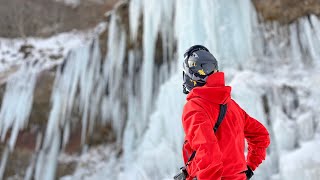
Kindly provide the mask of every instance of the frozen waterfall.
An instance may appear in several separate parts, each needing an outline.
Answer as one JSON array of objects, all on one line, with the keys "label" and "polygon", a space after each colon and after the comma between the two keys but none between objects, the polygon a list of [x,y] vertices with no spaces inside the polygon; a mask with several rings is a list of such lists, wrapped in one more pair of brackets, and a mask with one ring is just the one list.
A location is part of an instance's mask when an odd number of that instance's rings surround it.
[{"label": "frozen waterfall", "polygon": [[[163,1],[151,0],[132,0],[128,3],[129,21],[128,30],[117,11],[111,12],[108,24],[108,37],[105,42],[107,49],[105,54],[101,54],[98,37],[94,37],[91,43],[73,49],[58,67],[51,97],[51,110],[42,142],[29,168],[34,170],[35,179],[54,179],[59,154],[68,142],[74,124],[81,124],[81,142],[86,155],[86,137],[93,133],[96,124],[110,124],[116,136],[115,151],[123,152],[119,158],[113,153],[108,154],[111,160],[97,165],[92,174],[84,172],[80,165],[74,174],[63,179],[135,179],[139,180],[160,179],[171,179],[182,164],[181,148],[183,139],[183,131],[181,125],[181,111],[186,98],[182,93],[181,65],[184,51],[191,45],[200,44],[206,45],[217,58],[221,70],[226,72],[227,83],[233,87],[232,96],[249,114],[258,119],[270,130],[272,142],[265,162],[255,171],[254,180],[289,180],[293,179],[316,180],[320,177],[320,155],[315,152],[320,146],[319,93],[317,87],[320,83],[319,67],[320,63],[320,41],[320,19],[315,16],[303,17],[288,26],[282,26],[276,23],[258,24],[257,13],[249,0],[236,1],[208,0],[197,1],[191,0]],[[0,113],[0,134],[3,143],[10,128],[11,136],[1,160],[0,175],[2,177],[8,155],[13,150],[18,132],[26,126],[32,105],[34,90],[38,75],[27,64],[8,79]],[[30,179],[31,174],[27,173],[24,179]],[[73,118],[75,111],[81,118]]]}]

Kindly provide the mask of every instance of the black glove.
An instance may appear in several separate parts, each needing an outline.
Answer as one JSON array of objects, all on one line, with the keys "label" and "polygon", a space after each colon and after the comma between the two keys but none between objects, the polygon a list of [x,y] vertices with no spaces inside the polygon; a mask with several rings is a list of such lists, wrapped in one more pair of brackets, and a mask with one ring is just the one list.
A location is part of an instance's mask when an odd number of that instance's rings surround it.
[{"label": "black glove", "polygon": [[188,178],[188,173],[186,169],[186,167],[182,167],[181,169],[180,167],[180,173],[178,173],[178,174],[174,176],[174,180],[186,180],[187,176]]},{"label": "black glove", "polygon": [[246,167],[249,169],[245,171],[246,177],[247,175],[247,180],[249,180],[251,177],[252,179],[252,177],[254,174],[252,170],[249,166]]}]

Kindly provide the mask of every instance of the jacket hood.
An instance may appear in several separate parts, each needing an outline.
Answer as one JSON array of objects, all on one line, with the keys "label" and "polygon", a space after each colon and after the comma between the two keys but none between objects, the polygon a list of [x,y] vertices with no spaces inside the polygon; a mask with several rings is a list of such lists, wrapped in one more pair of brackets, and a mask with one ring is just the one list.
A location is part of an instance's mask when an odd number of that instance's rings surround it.
[{"label": "jacket hood", "polygon": [[230,101],[231,97],[230,92],[231,94],[231,87],[229,86],[225,86],[224,72],[217,72],[215,73],[214,73],[209,76],[208,77],[205,85],[200,87],[196,87],[191,90],[187,97],[187,100],[191,100],[190,99],[199,97],[206,100],[216,104],[224,104]]}]

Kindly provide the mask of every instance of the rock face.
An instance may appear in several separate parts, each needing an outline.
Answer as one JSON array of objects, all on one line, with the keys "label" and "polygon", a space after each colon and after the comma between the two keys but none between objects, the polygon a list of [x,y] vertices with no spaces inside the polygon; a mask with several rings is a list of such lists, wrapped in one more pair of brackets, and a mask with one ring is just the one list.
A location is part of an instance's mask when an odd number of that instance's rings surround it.
[{"label": "rock face", "polygon": [[13,38],[20,37],[39,36],[44,37],[52,36],[61,32],[66,32],[75,29],[88,29],[93,27],[98,23],[102,21],[104,13],[112,9],[117,0],[87,1],[88,0],[81,1],[80,5],[74,6],[66,5],[63,0],[13,0],[9,1],[5,0],[0,0],[0,36],[3,37]]},{"label": "rock face", "polygon": [[259,14],[261,14],[264,20],[269,21],[277,21],[281,23],[282,24],[288,24],[293,22],[300,17],[306,16],[312,14],[320,15],[320,1],[318,0],[252,0],[253,3],[255,7]]}]

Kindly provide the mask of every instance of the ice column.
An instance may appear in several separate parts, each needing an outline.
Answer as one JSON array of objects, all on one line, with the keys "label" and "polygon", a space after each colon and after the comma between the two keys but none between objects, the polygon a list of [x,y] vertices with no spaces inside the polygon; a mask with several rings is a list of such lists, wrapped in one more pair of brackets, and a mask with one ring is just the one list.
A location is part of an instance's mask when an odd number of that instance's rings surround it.
[{"label": "ice column", "polygon": [[104,104],[100,107],[103,114],[103,120],[107,121],[107,120],[111,121],[112,126],[116,132],[117,136],[117,140],[120,144],[121,140],[125,122],[125,108],[123,104],[127,95],[125,86],[126,80],[124,74],[124,66],[126,55],[126,34],[123,28],[119,23],[119,16],[113,12],[111,18],[109,26],[109,38],[107,44],[107,54],[104,61],[103,68],[103,76],[100,83],[104,84],[105,82],[108,94],[104,99]]},{"label": "ice column", "polygon": [[253,27],[257,25],[257,20],[254,18],[256,15],[251,3],[249,0],[238,1],[234,0],[228,1],[220,1],[216,0],[212,1],[208,0],[200,1],[190,1],[178,0],[175,7],[176,12],[175,21],[175,33],[178,43],[178,54],[181,55],[189,46],[196,44],[202,44],[208,47],[218,60],[221,67],[237,68],[249,61],[253,55],[252,39],[253,35]]},{"label": "ice column", "polygon": [[98,41],[94,40],[92,44],[85,45],[74,50],[70,53],[65,62],[66,63],[59,68],[55,81],[51,99],[52,103],[52,107],[49,118],[42,146],[38,155],[35,172],[35,179],[45,179],[49,180],[55,178],[55,173],[57,162],[57,158],[61,148],[68,142],[72,120],[71,115],[77,108],[81,115],[81,125],[82,130],[81,137],[81,143],[84,145],[88,129],[92,131],[99,112],[99,106],[100,98],[103,92],[103,86],[99,86],[100,78],[100,67],[101,61]]},{"label": "ice column", "polygon": [[[148,0],[142,1],[136,0],[130,2],[130,31],[133,39],[135,39],[137,35],[137,31],[139,24],[140,13],[143,17],[143,29],[142,56],[139,56],[137,49],[134,49],[128,53],[129,67],[129,74],[137,79],[128,79],[131,86],[134,87],[132,83],[138,84],[139,88],[130,89],[136,93],[129,92],[130,95],[128,101],[128,120],[126,125],[123,144],[126,152],[130,153],[140,142],[143,135],[147,129],[150,118],[150,114],[155,103],[153,98],[156,96],[156,92],[160,85],[169,75],[169,61],[168,57],[172,57],[171,49],[173,40],[167,33],[172,32],[172,27],[173,21],[172,17],[173,11],[173,6],[174,2],[168,0],[164,1]],[[157,39],[159,34],[162,35],[163,61],[163,63],[157,67],[155,61],[155,56]],[[136,9],[141,9],[141,13],[137,12]]]},{"label": "ice column", "polygon": [[8,141],[1,158],[2,159],[0,167],[0,179],[2,178],[6,165],[6,163],[9,153],[13,151],[18,135],[19,131],[27,126],[30,114],[32,107],[34,90],[38,73],[37,69],[37,65],[34,66],[30,63],[23,66],[13,75],[9,79],[6,85],[5,93],[3,99],[0,112],[0,129],[1,141],[4,141],[9,130],[11,128],[10,138]]},{"label": "ice column", "polygon": [[0,123],[1,141],[5,141],[4,140],[9,129],[12,128],[9,144],[10,150],[12,151],[14,147],[19,130],[24,128],[27,125],[32,107],[33,99],[33,95],[36,82],[37,71],[30,66],[22,66],[22,67],[18,72],[11,76],[6,85],[6,88],[1,108],[0,115],[0,119],[1,119]]}]

